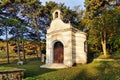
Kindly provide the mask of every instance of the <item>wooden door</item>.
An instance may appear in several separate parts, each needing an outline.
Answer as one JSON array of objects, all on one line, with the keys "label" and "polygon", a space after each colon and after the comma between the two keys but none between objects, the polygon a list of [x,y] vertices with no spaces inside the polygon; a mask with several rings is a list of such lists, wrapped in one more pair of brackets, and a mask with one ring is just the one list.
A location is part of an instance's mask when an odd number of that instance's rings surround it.
[{"label": "wooden door", "polygon": [[60,42],[56,42],[54,45],[54,63],[63,63],[64,57],[64,51],[63,44]]}]

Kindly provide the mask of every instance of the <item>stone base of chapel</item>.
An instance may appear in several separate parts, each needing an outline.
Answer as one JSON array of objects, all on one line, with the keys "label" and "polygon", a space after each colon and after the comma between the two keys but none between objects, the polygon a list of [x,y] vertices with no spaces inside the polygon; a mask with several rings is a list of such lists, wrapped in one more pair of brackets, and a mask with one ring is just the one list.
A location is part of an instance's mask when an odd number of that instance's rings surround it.
[{"label": "stone base of chapel", "polygon": [[57,63],[53,63],[49,64],[45,64],[39,67],[44,68],[58,69],[67,68],[69,67],[63,64]]}]

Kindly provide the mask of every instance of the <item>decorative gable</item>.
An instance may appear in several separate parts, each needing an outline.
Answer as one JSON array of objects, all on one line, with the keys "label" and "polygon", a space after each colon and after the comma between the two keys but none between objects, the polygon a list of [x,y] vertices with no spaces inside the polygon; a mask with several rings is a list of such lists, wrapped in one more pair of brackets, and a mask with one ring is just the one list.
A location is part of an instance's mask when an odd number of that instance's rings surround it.
[{"label": "decorative gable", "polygon": [[65,23],[62,21],[62,17],[61,12],[60,10],[55,10],[52,15],[53,17],[53,19],[50,25],[50,27],[47,31],[47,33],[54,32],[52,31],[62,30],[66,29],[71,28],[71,24],[69,23]]}]

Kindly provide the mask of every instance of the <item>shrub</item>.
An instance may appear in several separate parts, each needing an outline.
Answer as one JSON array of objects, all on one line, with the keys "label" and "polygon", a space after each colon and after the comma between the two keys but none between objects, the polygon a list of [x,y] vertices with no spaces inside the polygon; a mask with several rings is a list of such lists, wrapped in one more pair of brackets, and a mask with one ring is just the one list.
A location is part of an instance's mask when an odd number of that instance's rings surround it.
[{"label": "shrub", "polygon": [[111,58],[120,59],[120,50],[118,50],[114,52],[113,53],[110,57]]}]

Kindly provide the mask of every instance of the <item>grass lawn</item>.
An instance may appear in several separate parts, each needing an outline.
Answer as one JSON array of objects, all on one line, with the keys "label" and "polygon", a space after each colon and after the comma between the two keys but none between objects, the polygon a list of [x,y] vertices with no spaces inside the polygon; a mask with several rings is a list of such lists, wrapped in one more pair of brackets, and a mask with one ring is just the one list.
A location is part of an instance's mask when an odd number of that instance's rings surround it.
[{"label": "grass lawn", "polygon": [[9,64],[2,64],[0,65],[0,69],[7,69],[4,67],[10,68],[14,68],[25,69],[24,77],[26,78],[27,77],[34,77],[42,74],[47,73],[51,71],[55,71],[51,69],[44,69],[40,68],[40,64],[41,65],[43,64],[39,62],[41,61],[35,60],[30,60],[32,61],[27,61],[27,63],[23,65],[17,65],[17,62],[16,62]]},{"label": "grass lawn", "polygon": [[19,66],[15,64],[10,64],[0,65],[1,69],[3,67],[9,67],[20,68],[25,69],[25,80],[120,80],[120,61],[102,62],[93,62],[89,64],[83,65],[79,65],[71,68],[63,69],[48,69],[40,68],[40,64],[41,65],[43,64],[41,63],[40,62],[36,60],[31,60],[33,61],[28,61],[28,63],[24,65],[19,65]]}]

